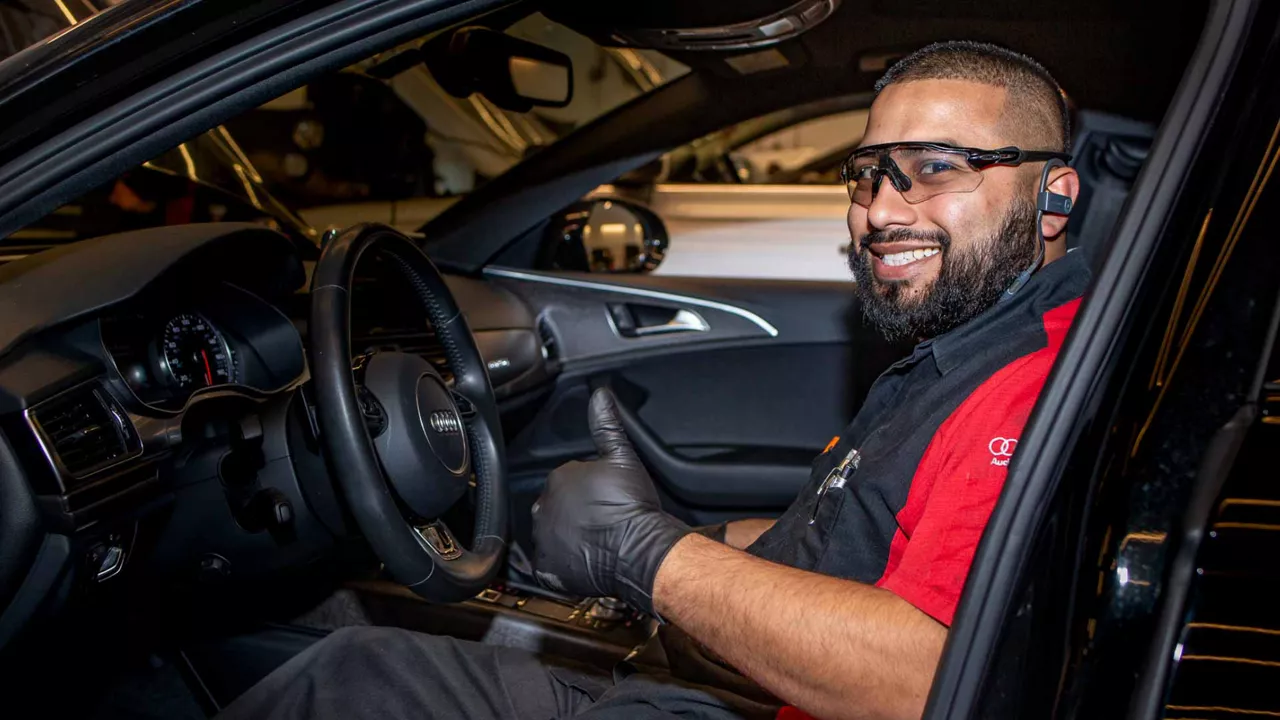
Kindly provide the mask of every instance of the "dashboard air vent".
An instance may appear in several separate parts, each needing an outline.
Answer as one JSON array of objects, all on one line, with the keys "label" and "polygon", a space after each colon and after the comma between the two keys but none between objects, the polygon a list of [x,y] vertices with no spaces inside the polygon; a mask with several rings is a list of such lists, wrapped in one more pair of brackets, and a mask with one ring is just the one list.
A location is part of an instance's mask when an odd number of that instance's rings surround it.
[{"label": "dashboard air vent", "polygon": [[134,427],[121,407],[101,387],[91,384],[70,391],[36,406],[30,413],[30,418],[45,447],[64,473],[72,478],[80,478],[141,452],[141,443]]}]

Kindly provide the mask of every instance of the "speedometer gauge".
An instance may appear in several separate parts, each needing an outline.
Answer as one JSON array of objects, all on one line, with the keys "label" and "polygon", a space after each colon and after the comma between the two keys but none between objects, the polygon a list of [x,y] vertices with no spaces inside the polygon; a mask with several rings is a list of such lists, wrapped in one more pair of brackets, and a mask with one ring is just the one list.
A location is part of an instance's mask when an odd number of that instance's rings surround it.
[{"label": "speedometer gauge", "polygon": [[173,318],[165,325],[160,342],[164,367],[172,382],[185,391],[193,391],[202,388],[232,382],[234,378],[234,364],[226,341],[215,327],[198,314],[182,314]]}]

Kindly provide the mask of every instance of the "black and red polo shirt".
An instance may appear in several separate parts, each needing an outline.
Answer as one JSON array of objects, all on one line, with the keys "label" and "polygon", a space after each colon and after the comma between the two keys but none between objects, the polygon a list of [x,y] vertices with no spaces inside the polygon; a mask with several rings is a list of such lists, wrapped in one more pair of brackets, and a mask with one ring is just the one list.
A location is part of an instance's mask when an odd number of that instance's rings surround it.
[{"label": "black and red polo shirt", "polygon": [[[809,481],[786,512],[747,551],[768,560],[888,589],[946,626],[950,625],[979,540],[1000,494],[1020,436],[1090,282],[1089,266],[1082,254],[1075,251],[1039,270],[1022,289],[962,326],[916,346],[911,354],[886,370],[873,385],[860,411],[842,435],[815,460]],[[675,676],[732,690],[767,703],[762,690],[718,661],[676,628],[664,627],[663,640]],[[793,708],[785,708],[779,717],[807,717]]]},{"label": "black and red polo shirt", "polygon": [[917,345],[911,355],[890,366],[874,383],[862,408],[842,436],[815,461],[810,481],[783,516],[747,551],[768,560],[889,589],[944,625],[950,625],[980,537],[1002,489],[1018,440],[1066,335],[1091,277],[1086,259],[1079,253],[1071,253],[1037,272],[1023,288],[965,325]]}]

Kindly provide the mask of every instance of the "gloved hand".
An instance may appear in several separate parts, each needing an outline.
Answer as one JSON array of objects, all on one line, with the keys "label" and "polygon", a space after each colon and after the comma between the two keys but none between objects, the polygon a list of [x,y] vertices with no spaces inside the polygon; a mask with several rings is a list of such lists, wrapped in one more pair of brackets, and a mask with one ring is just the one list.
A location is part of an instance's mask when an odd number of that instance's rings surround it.
[{"label": "gloved hand", "polygon": [[591,597],[617,596],[636,608],[653,614],[652,589],[658,566],[675,543],[694,530],[661,510],[656,489],[633,448],[618,417],[613,392],[602,388],[594,392],[589,403],[589,426],[600,456],[597,461],[568,463],[550,473],[544,493],[533,506],[534,567],[536,580],[550,589]]}]

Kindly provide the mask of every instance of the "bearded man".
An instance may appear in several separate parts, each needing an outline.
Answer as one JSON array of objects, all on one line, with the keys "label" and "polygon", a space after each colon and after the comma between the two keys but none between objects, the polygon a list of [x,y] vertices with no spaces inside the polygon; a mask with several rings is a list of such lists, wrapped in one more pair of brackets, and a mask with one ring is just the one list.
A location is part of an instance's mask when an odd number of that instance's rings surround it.
[{"label": "bearded man", "polygon": [[624,664],[609,674],[517,651],[387,629],[342,630],[289,663],[229,709],[232,716],[329,714],[338,717],[582,717],[587,718],[920,717],[979,539],[1000,494],[1020,436],[1091,278],[1083,258],[1065,251],[1067,216],[1079,190],[1079,176],[1066,165],[1070,123],[1062,92],[1044,68],[1027,57],[987,44],[952,42],[929,46],[897,62],[878,83],[865,136],[843,168],[849,192],[850,263],[865,316],[888,337],[918,341],[912,353],[884,371],[846,431],[815,461],[810,481],[782,517],[694,529],[662,511],[654,485],[629,443],[608,390],[596,391],[588,409],[600,459],[554,470],[533,513],[538,581],[557,590],[587,596],[615,596],[659,617],[670,671],[635,670]]}]

